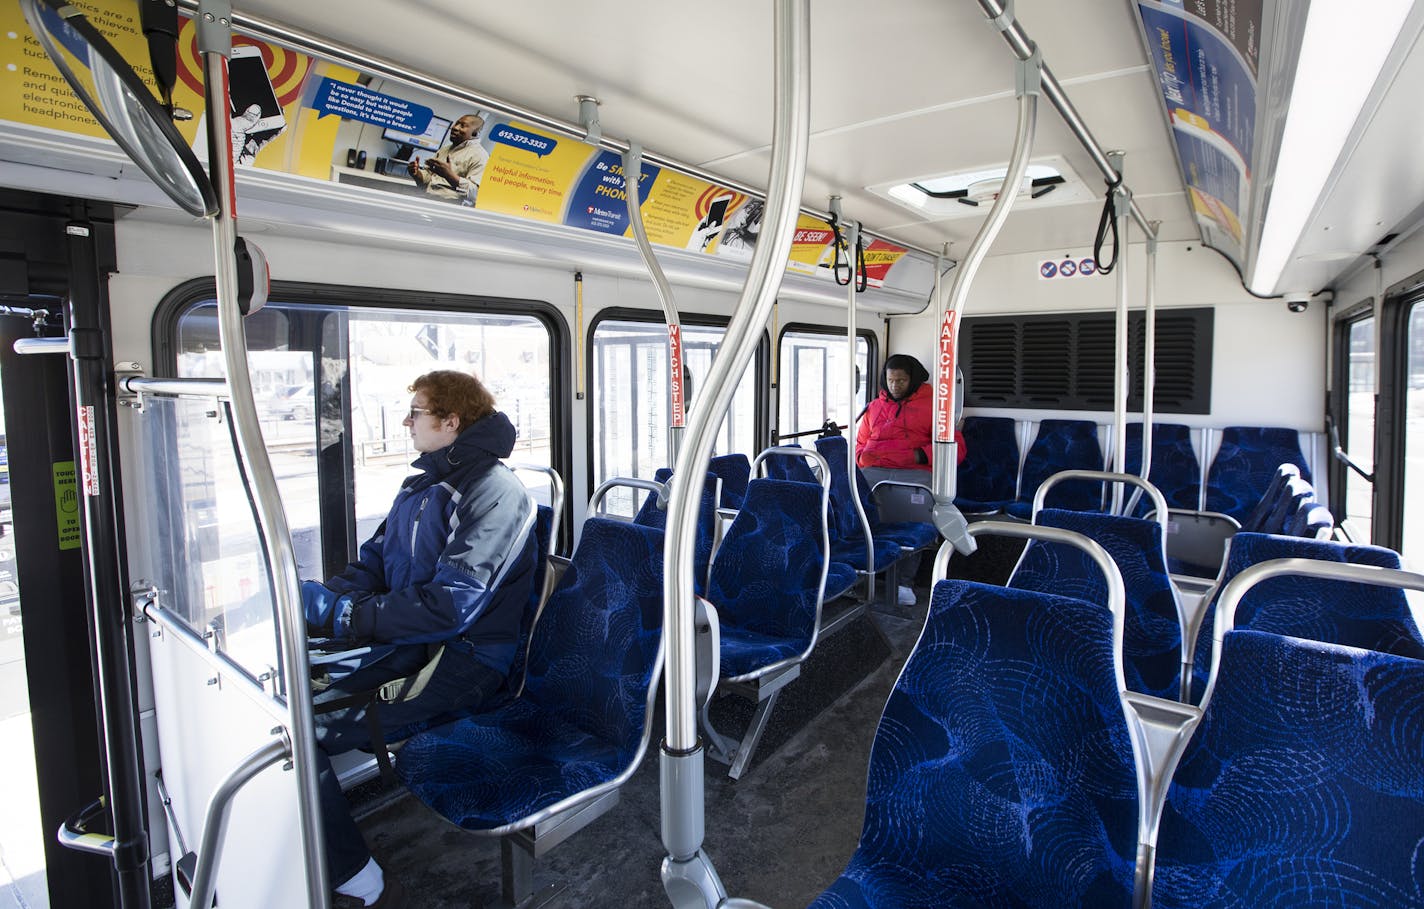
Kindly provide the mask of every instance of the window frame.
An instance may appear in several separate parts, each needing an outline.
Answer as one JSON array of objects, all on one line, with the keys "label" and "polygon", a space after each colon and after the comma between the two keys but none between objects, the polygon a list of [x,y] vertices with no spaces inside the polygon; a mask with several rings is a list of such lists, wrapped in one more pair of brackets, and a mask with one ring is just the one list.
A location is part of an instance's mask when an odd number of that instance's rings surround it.
[{"label": "window frame", "polygon": [[[568,482],[572,476],[572,398],[571,333],[563,314],[549,301],[307,282],[273,281],[268,296],[273,303],[350,309],[398,309],[417,314],[495,314],[532,318],[544,325],[549,334],[550,448],[551,466]],[[354,507],[354,463],[352,446],[344,444],[339,472],[318,453],[317,475],[322,564],[329,575],[356,557],[358,545]],[[207,277],[189,280],[172,288],[159,302],[149,325],[154,377],[176,377],[180,319],[202,302],[216,299],[215,279]],[[310,353],[319,363],[324,321],[329,313],[312,313],[313,319],[288,319],[288,337],[302,342],[299,350]],[[561,551],[570,551],[572,544],[572,500],[566,497],[559,544]],[[346,438],[351,438],[350,407],[342,409]]]},{"label": "window frame", "polygon": [[[792,333],[822,335],[844,341],[846,334],[844,327],[838,328],[817,323],[799,322],[790,322],[780,326],[773,355],[779,364],[783,345],[787,334]],[[880,375],[879,336],[871,329],[857,329],[856,336],[867,341],[867,370],[864,379],[868,391],[867,402],[873,401],[878,392],[876,378]],[[778,368],[776,396],[770,407],[772,416],[768,433],[765,437],[769,444],[776,444],[773,440],[780,431],[780,395],[783,378]],[[858,415],[851,416],[853,428]],[[771,390],[768,382],[768,398]]]},{"label": "window frame", "polygon": [[[584,370],[585,387],[590,389],[587,404],[587,430],[585,442],[585,480],[590,491],[597,487],[594,464],[596,402],[592,399],[596,391],[594,384],[595,357],[593,356],[594,338],[600,324],[610,321],[634,322],[667,325],[662,311],[633,307],[614,306],[602,309],[590,320],[585,337],[586,352]],[[770,343],[766,329],[762,328],[752,361],[754,372],[754,400],[753,438],[765,445],[770,433],[768,380],[770,363]],[[720,328],[724,333],[731,322],[728,317],[701,313],[679,313],[679,323],[684,326]]]},{"label": "window frame", "polygon": [[1367,298],[1342,310],[1331,319],[1331,392],[1327,408],[1330,424],[1335,430],[1336,438],[1328,440],[1331,456],[1327,473],[1330,492],[1329,508],[1342,526],[1348,517],[1348,486],[1351,469],[1336,452],[1336,444],[1347,457],[1351,447],[1349,432],[1350,365],[1351,361],[1350,338],[1352,327],[1364,319],[1374,319],[1376,327],[1376,376],[1372,399],[1374,406],[1375,431],[1371,488],[1371,540],[1379,537],[1381,501],[1379,483],[1381,457],[1380,442],[1380,398],[1382,354],[1379,348],[1379,315],[1376,311],[1374,298]]},{"label": "window frame", "polygon": [[1408,331],[1411,314],[1416,305],[1424,306],[1424,272],[1419,272],[1388,288],[1382,295],[1383,302],[1379,309],[1378,322],[1381,341],[1378,346],[1375,465],[1375,522],[1373,540],[1375,544],[1402,551],[1403,543],[1405,503],[1408,372]]}]

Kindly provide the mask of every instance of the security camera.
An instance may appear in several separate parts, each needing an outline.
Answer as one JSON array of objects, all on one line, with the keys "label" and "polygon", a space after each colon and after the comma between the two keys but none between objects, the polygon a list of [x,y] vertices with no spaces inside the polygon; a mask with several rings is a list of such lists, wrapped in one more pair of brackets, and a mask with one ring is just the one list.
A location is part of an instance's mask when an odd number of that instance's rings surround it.
[{"label": "security camera", "polygon": [[1303,295],[1290,295],[1286,297],[1286,304],[1289,311],[1293,313],[1300,313],[1307,310],[1309,303],[1309,296]]}]

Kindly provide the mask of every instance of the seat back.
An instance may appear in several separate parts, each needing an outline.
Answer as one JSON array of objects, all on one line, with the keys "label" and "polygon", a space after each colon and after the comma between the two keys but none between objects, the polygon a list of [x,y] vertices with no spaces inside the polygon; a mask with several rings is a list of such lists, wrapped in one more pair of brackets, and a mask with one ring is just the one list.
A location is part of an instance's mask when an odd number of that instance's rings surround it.
[{"label": "seat back", "polygon": [[538,505],[532,534],[534,539],[536,563],[534,580],[529,602],[521,618],[518,644],[508,677],[508,688],[517,695],[522,685],[529,638],[545,596],[545,584],[551,570],[549,563],[554,525],[554,511],[550,506]]},{"label": "seat back", "polygon": [[[707,578],[712,554],[717,542],[718,522],[717,512],[720,481],[716,475],[709,473],[702,489],[696,527],[696,535],[694,547],[694,593],[700,596],[705,595]],[[633,520],[635,524],[662,530],[666,530],[667,512],[665,507],[659,507],[658,494],[649,492]],[[659,468],[655,473],[655,481],[666,487],[673,475],[669,468]]]},{"label": "seat back", "polygon": [[926,625],[886,705],[870,755],[865,816],[859,845],[845,872],[813,906],[1000,905],[1127,907],[1131,899],[1137,820],[1137,796],[1128,732],[1115,678],[1113,621],[1108,609],[1072,598],[959,581],[942,581],[935,586]]},{"label": "seat back", "polygon": [[[1354,583],[1349,581],[1292,576],[1269,578],[1250,589],[1238,605],[1234,622],[1235,627],[1424,659],[1424,640],[1412,616],[1405,594],[1399,589]],[[1300,558],[1400,569],[1399,555],[1387,548],[1241,531],[1232,538],[1219,590],[1248,567],[1276,559]],[[1207,606],[1193,653],[1193,701],[1200,700],[1209,673],[1216,602]]]},{"label": "seat back", "polygon": [[965,460],[958,465],[955,504],[965,511],[993,510],[1004,506],[1016,499],[1020,456],[1016,422],[1012,418],[1002,417],[969,416],[964,419],[961,429],[964,440]]},{"label": "seat back", "polygon": [[717,476],[721,481],[721,492],[719,505],[725,508],[736,509],[741,507],[742,500],[745,496],[750,478],[751,465],[746,455],[740,452],[710,458],[708,468],[708,472]]},{"label": "seat back", "polygon": [[[1017,501],[1009,509],[1010,513],[1020,517],[1027,517],[1039,485],[1052,474],[1071,469],[1102,471],[1104,467],[1103,453],[1098,440],[1098,426],[1090,421],[1049,419],[1041,422],[1038,433],[1025,458]],[[1075,510],[1099,510],[1102,505],[1102,488],[1100,484],[1085,480],[1076,480],[1055,486],[1045,506]]]},{"label": "seat back", "polygon": [[1169,787],[1159,833],[1152,905],[1158,909],[1210,906],[1295,907],[1309,905],[1354,906],[1421,906],[1420,842],[1424,840],[1424,764],[1418,759],[1424,736],[1424,662],[1399,656],[1293,639],[1255,631],[1234,631],[1225,636],[1215,689]]},{"label": "seat back", "polygon": [[1327,507],[1319,504],[1310,504],[1296,512],[1287,528],[1288,535],[1310,539],[1329,540],[1335,526],[1334,517]]},{"label": "seat back", "polygon": [[[1201,464],[1192,443],[1191,429],[1183,424],[1153,422],[1152,427],[1152,455],[1148,480],[1161,491],[1170,508],[1198,510],[1201,504]],[[1142,462],[1142,422],[1128,423],[1124,462],[1125,473],[1140,474]],[[1141,498],[1134,513],[1137,517],[1145,515],[1151,506]]]},{"label": "seat back", "polygon": [[1278,466],[1260,500],[1246,517],[1241,520],[1241,530],[1251,532],[1270,532],[1267,528],[1268,519],[1278,507],[1285,492],[1287,480],[1299,476],[1299,468],[1293,463],[1283,463]]},{"label": "seat back", "polygon": [[830,490],[829,500],[831,540],[836,541],[863,542],[865,538],[865,528],[861,522],[861,516],[848,474],[848,443],[843,436],[816,439],[815,447],[825,460],[829,468]]},{"label": "seat back", "polygon": [[559,585],[542,610],[531,637],[523,696],[547,714],[571,723],[597,739],[614,745],[630,762],[640,750],[662,660],[663,531],[607,518],[588,518],[580,542]]},{"label": "seat back", "polygon": [[[1161,525],[1157,521],[1098,513],[1045,509],[1036,514],[1036,524],[1074,531],[1098,542],[1110,554],[1122,577],[1126,599],[1123,662],[1127,689],[1175,700],[1180,690],[1181,654],[1180,612],[1176,593],[1168,573]],[[1025,550],[1008,583],[1012,588],[1058,593],[1106,606],[1108,589],[1101,569],[1078,547],[1033,540]]]},{"label": "seat back", "polygon": [[1249,518],[1254,507],[1263,497],[1277,468],[1285,462],[1299,467],[1301,478],[1309,482],[1312,476],[1300,447],[1298,431],[1289,428],[1233,426],[1223,429],[1221,444],[1208,470],[1205,510],[1225,513],[1240,521]]},{"label": "seat back", "polygon": [[1296,513],[1305,509],[1315,501],[1315,493],[1312,485],[1297,475],[1286,479],[1271,511],[1263,521],[1260,532],[1271,534],[1284,534]]},{"label": "seat back", "polygon": [[765,475],[769,478],[814,483],[818,482],[814,472],[804,456],[784,452],[778,449],[802,449],[799,444],[793,443],[786,446],[778,446],[764,451],[757,456],[757,464],[764,464]]},{"label": "seat back", "polygon": [[750,482],[742,507],[730,527],[713,563],[707,598],[716,606],[726,648],[729,628],[779,640],[788,651],[803,656],[815,643],[829,557],[823,486],[762,478]]}]

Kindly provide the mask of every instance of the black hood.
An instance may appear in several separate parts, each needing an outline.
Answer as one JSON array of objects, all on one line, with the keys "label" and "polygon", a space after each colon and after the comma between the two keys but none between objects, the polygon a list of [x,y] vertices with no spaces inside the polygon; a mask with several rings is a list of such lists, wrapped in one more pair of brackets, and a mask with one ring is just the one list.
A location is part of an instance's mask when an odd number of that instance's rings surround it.
[{"label": "black hood", "polygon": [[[914,394],[929,378],[929,374],[926,368],[913,356],[901,354],[896,354],[887,358],[883,368],[880,383],[881,390],[889,400],[905,400]],[[886,379],[886,373],[892,369],[896,369],[906,372],[910,378],[910,384],[904,395],[897,399],[890,395]]]}]

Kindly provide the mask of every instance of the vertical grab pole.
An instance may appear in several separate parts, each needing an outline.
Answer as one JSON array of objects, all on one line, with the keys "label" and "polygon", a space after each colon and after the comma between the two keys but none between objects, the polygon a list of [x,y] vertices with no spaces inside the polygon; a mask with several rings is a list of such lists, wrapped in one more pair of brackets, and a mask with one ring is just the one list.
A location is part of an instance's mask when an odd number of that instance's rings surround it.
[{"label": "vertical grab pole", "polygon": [[1157,242],[1156,232],[1160,222],[1155,221],[1150,223],[1151,230],[1146,237],[1146,279],[1144,325],[1145,341],[1143,367],[1143,419],[1141,478],[1149,480],[1152,458],[1152,425],[1155,403],[1155,353]]},{"label": "vertical grab pole", "polygon": [[[1128,390],[1127,324],[1129,295],[1127,241],[1131,209],[1131,193],[1121,179],[1113,193],[1113,216],[1118,221],[1118,232],[1123,252],[1117,265],[1115,336],[1113,472],[1125,473],[1126,423],[1126,406]],[[1113,484],[1111,514],[1123,514],[1123,488],[1121,484]],[[1123,165],[1124,152],[1111,150],[1107,155],[1114,169],[1121,177]],[[1144,463],[1146,460],[1146,430],[1144,426]]]},{"label": "vertical grab pole", "polygon": [[276,611],[284,687],[291,725],[289,731],[298,792],[298,811],[310,908],[328,909],[329,895],[315,761],[316,748],[304,616],[291,537],[260,427],[249,375],[243,317],[239,304],[236,253],[235,177],[231,143],[231,116],[228,100],[228,59],[231,49],[231,8],[227,0],[202,0],[197,21],[198,48],[204,61],[208,153],[212,179],[220,203],[213,221],[214,260],[220,335],[230,393],[233,427],[241,467],[250,486],[259,535],[268,564]]},{"label": "vertical grab pole", "polygon": [[676,464],[685,426],[685,397],[681,328],[672,288],[655,255],[647,235],[640,209],[641,197],[640,193],[642,149],[639,143],[631,143],[623,156],[624,180],[628,214],[636,243],[650,274],[665,317],[668,336],[667,347],[669,375],[669,407],[668,465]]},{"label": "vertical grab pole", "polygon": [[[848,223],[846,238],[848,254],[851,264],[851,278],[847,286],[847,314],[848,370],[847,469],[850,494],[866,540],[867,568],[866,602],[873,603],[876,595],[876,580],[874,543],[868,519],[858,495],[856,455],[855,409],[857,308],[857,291],[859,258],[856,254],[860,231],[860,222],[851,219]],[[831,197],[831,211],[839,219],[840,198]]]},{"label": "vertical grab pole", "polygon": [[703,746],[696,734],[696,708],[693,576],[693,551],[701,488],[716,430],[735,392],[737,378],[750,362],[775,299],[790,250],[802,195],[809,136],[809,0],[778,0],[774,5],[775,76],[772,156],[763,229],[749,265],[747,279],[706,382],[706,394],[687,431],[672,480],[665,537],[664,622],[666,730],[660,753],[661,831],[666,853],[660,874],[672,905],[679,907],[716,907],[726,895],[709,858],[703,853],[704,803]]},{"label": "vertical grab pole", "polygon": [[[940,534],[961,552],[972,553],[975,549],[974,539],[967,533],[966,521],[952,503],[956,489],[957,445],[954,438],[955,386],[959,318],[971,285],[993,241],[1007,218],[1025,175],[1035,136],[1037,105],[1041,91],[1042,55],[1034,45],[1028,59],[1017,62],[1016,91],[1018,102],[1018,122],[1011,159],[1001,190],[964,259],[956,269],[947,302],[941,298],[936,301],[940,322],[937,340],[934,397],[932,480],[935,500],[934,519]],[[996,19],[994,25],[1002,31],[1012,24]]]}]

